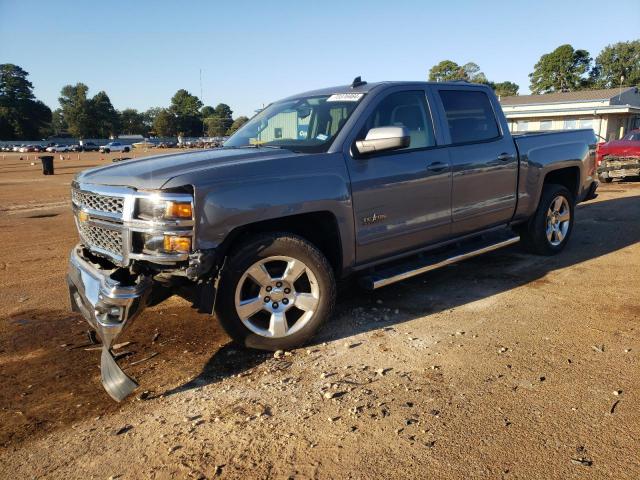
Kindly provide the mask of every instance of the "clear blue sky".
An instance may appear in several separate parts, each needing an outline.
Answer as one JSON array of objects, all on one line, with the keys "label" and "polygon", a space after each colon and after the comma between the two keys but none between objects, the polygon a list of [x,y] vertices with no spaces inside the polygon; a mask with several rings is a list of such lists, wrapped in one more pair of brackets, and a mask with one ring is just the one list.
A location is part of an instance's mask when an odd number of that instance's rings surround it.
[{"label": "clear blue sky", "polygon": [[105,89],[117,109],[129,107],[140,109],[168,105],[171,96],[182,87],[200,96],[199,72],[201,68],[205,104],[229,103],[236,115],[250,114],[264,103],[304,90],[349,83],[357,74],[368,80],[425,80],[430,66],[449,58],[461,64],[474,60],[492,81],[513,80],[521,86],[521,93],[528,93],[528,74],[541,55],[566,42],[588,51],[595,57],[606,44],[640,38],[640,4],[638,0],[598,1],[563,1],[505,2],[377,0],[359,1],[260,1],[64,0],[0,0],[0,63],[16,63],[29,72],[37,97],[55,109],[61,86],[82,81],[90,87],[90,95]]}]

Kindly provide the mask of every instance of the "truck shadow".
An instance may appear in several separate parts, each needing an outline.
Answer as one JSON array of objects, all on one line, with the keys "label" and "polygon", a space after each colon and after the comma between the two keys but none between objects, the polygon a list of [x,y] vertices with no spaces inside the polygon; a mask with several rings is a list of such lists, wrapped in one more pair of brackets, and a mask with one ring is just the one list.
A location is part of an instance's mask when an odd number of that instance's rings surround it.
[{"label": "truck shadow", "polygon": [[[555,271],[606,255],[634,244],[640,241],[640,195],[616,199],[582,204],[577,207],[573,236],[567,247],[561,254],[551,257],[542,257],[525,253],[519,245],[481,256],[372,292],[351,288],[341,292],[335,314],[321,330],[310,346],[345,338],[420,318],[429,323],[429,315],[449,310],[523,286],[547,282],[546,277]],[[217,382],[229,376],[240,374],[255,367],[273,356],[268,353],[239,349],[231,345],[225,345],[210,358],[196,377],[182,385],[163,394],[168,395]]]}]

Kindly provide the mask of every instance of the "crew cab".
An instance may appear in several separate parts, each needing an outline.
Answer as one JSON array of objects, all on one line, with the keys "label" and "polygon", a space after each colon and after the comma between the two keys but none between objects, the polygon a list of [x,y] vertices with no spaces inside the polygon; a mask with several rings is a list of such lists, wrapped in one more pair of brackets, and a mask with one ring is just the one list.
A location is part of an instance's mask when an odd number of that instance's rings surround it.
[{"label": "crew cab", "polygon": [[603,181],[608,183],[612,181],[616,178],[624,179],[625,177],[640,176],[640,129],[629,131],[621,140],[613,140],[599,145],[597,152],[597,161],[599,177]]},{"label": "crew cab", "polygon": [[126,145],[119,142],[110,142],[98,148],[101,153],[120,152],[129,152],[131,148],[129,145]]},{"label": "crew cab", "polygon": [[595,197],[595,134],[589,130],[511,135],[495,94],[486,86],[467,83],[382,82],[369,84],[357,78],[352,84],[303,93],[270,104],[228,139],[222,148],[130,160],[81,172],[72,183],[72,203],[80,241],[71,251],[68,282],[72,308],[82,313],[103,341],[101,364],[103,385],[114,399],[122,400],[138,385],[117,366],[109,347],[143,309],[176,294],[190,300],[203,313],[215,316],[238,345],[267,350],[291,349],[308,341],[333,311],[338,280],[355,277],[365,289],[373,290],[448,264],[521,241],[530,252],[543,255],[558,254],[570,240],[577,203]]}]

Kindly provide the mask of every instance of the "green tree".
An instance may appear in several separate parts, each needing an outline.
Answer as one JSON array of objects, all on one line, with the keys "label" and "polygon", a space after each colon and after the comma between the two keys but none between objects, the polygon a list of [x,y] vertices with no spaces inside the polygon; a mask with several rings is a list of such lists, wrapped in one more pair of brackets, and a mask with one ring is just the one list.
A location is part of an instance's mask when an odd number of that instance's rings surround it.
[{"label": "green tree", "polygon": [[59,99],[64,119],[67,125],[70,134],[81,139],[90,137],[93,132],[92,120],[91,103],[87,96],[88,88],[84,83],[79,83],[75,85],[67,85],[62,88]]},{"label": "green tree", "polygon": [[199,98],[191,94],[186,89],[180,89],[174,95],[171,100],[170,110],[177,116],[190,116],[188,115],[198,116],[200,109],[203,105]]},{"label": "green tree", "polygon": [[489,84],[495,92],[499,97],[509,96],[513,96],[518,95],[519,87],[520,86],[510,81],[506,81],[502,82],[495,83],[491,82]]},{"label": "green tree", "polygon": [[89,101],[90,109],[90,114],[92,126],[90,130],[92,136],[100,138],[107,138],[113,136],[117,136],[120,132],[120,120],[119,115],[113,106],[106,92],[100,91]]},{"label": "green tree", "polygon": [[167,109],[161,109],[155,116],[153,123],[153,130],[156,136],[163,137],[168,137],[176,135],[176,117],[172,112]]},{"label": "green tree", "polygon": [[435,81],[440,82],[458,80],[462,79],[462,69],[457,63],[450,60],[443,60],[429,70],[429,75],[428,77],[429,81]]},{"label": "green tree", "polygon": [[51,111],[44,103],[35,99],[31,82],[27,79],[28,73],[17,65],[9,64],[0,64],[0,138],[9,140],[16,139],[31,139],[40,138],[50,129]]},{"label": "green tree", "polygon": [[227,131],[229,127],[228,122],[224,119],[217,116],[211,116],[203,120],[206,130],[208,136],[215,137],[220,137],[225,136]]},{"label": "green tree", "polygon": [[215,115],[215,108],[211,106],[203,106],[200,111],[200,115],[203,119],[204,118],[210,117]]},{"label": "green tree", "polygon": [[597,86],[601,88],[612,88],[620,86],[640,86],[640,40],[621,42],[606,46],[595,59],[595,64],[592,72],[592,76]]},{"label": "green tree", "polygon": [[172,98],[169,110],[175,115],[177,132],[189,136],[197,136],[202,134],[203,126],[200,114],[200,109],[203,105],[199,98],[191,94],[186,90],[180,88]]},{"label": "green tree", "polygon": [[128,108],[130,109],[125,109],[120,112],[120,124],[122,133],[128,135],[148,135],[149,127],[146,123],[145,114],[139,112],[135,109]]},{"label": "green tree", "polygon": [[443,60],[429,70],[429,80],[440,82],[460,80],[476,83],[481,83],[486,84],[488,81],[485,75],[477,64],[472,62],[468,62],[462,66],[450,60]]},{"label": "green tree", "polygon": [[231,135],[237,131],[239,129],[249,120],[248,117],[244,116],[240,116],[235,119],[230,127],[227,132],[227,135]]},{"label": "green tree", "polygon": [[575,91],[590,86],[589,79],[585,76],[589,70],[591,62],[591,58],[589,54],[586,50],[575,50],[569,43],[558,47],[552,52],[542,55],[540,59],[536,64],[533,72],[529,75],[531,84],[530,89],[534,94],[569,91]]},{"label": "green tree", "polygon": [[64,135],[68,134],[68,126],[64,118],[62,109],[59,108],[52,112],[51,131],[51,135],[56,136]]}]

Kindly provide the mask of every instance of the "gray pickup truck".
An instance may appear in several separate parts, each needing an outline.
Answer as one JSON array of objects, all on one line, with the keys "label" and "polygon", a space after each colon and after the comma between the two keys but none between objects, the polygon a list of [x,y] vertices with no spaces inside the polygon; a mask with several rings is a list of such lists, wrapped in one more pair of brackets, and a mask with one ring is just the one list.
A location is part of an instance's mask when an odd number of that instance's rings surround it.
[{"label": "gray pickup truck", "polygon": [[72,204],[81,242],[72,249],[68,277],[72,309],[81,313],[96,330],[102,342],[101,368],[103,385],[114,399],[121,400],[138,385],[120,369],[109,350],[117,336],[143,309],[176,294],[188,299],[203,313],[216,316],[227,333],[240,345],[266,350],[289,349],[307,342],[332,312],[338,279],[356,278],[364,288],[372,290],[442,266],[521,241],[532,252],[544,255],[559,253],[567,243],[573,227],[575,203],[595,197],[595,135],[591,129],[512,136],[495,94],[487,86],[465,83],[386,82],[369,84],[357,78],[352,84],[299,94],[271,104],[250,120],[220,148],[130,160],[81,172],[72,183]]}]

